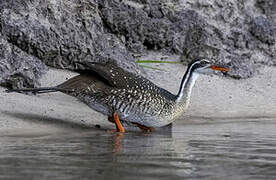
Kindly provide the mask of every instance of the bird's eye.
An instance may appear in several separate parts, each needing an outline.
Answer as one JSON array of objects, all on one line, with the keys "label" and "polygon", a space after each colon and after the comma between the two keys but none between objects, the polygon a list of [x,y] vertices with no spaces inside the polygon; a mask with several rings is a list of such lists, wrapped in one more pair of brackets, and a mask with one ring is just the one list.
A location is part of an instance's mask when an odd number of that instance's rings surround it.
[{"label": "bird's eye", "polygon": [[210,62],[209,60],[205,59],[202,61],[202,63],[207,64],[211,63]]}]

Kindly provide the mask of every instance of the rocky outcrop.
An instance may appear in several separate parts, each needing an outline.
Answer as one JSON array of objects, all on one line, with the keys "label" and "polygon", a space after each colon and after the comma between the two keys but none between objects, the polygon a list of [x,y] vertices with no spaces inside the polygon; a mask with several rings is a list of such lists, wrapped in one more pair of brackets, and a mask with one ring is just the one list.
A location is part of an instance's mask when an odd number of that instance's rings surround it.
[{"label": "rocky outcrop", "polygon": [[[104,63],[110,61],[116,62],[118,65],[133,71],[138,71],[137,66],[125,47],[115,35],[104,32],[102,21],[98,13],[97,1],[83,1],[79,0],[69,1],[44,0],[34,1],[24,1],[17,0],[13,1],[0,1],[0,18],[2,38],[6,40],[8,46],[15,46],[27,55],[40,60],[44,63],[53,67],[71,69],[80,68],[74,63],[77,61],[87,61],[100,62]],[[12,66],[8,59],[3,58],[1,61],[8,63]],[[22,74],[23,79],[27,78]],[[2,76],[1,74],[2,81],[5,81]],[[43,69],[41,66],[37,69]]]},{"label": "rocky outcrop", "polygon": [[[33,1],[9,0],[0,2],[0,25],[2,52],[8,47],[12,50],[2,53],[0,67],[1,71],[0,78],[1,82],[10,86],[38,86],[37,80],[46,69],[43,63],[49,66],[68,69],[85,68],[77,66],[76,61],[99,62],[103,63],[112,61],[131,71],[141,72],[130,54],[145,53],[149,50],[162,51],[160,52],[179,54],[183,62],[188,62],[195,58],[202,56],[215,59],[231,67],[230,76],[237,78],[246,78],[254,75],[259,64],[276,65],[276,47],[275,43],[276,29],[276,5],[275,1],[271,0],[266,1],[262,0],[243,1],[227,0],[189,0],[185,1],[167,0],[127,0],[123,1],[115,0],[75,0],[71,1],[43,0]],[[18,81],[13,81],[11,77],[15,60],[18,61],[17,66],[28,67],[28,76],[19,69],[17,73]]]},{"label": "rocky outcrop", "polygon": [[261,62],[268,65],[276,64],[275,51],[276,53],[275,40],[275,23],[272,16],[267,15],[275,11],[274,5],[274,1],[250,1],[245,2],[222,0],[190,0],[184,2],[180,1],[167,0],[159,1],[145,1],[141,0],[125,1],[125,3],[119,3],[115,0],[102,0],[99,6],[101,16],[105,26],[108,30],[125,40],[125,45],[130,51],[139,52],[150,49],[180,54],[182,55],[182,61],[189,61],[200,56],[212,58],[219,60],[227,64],[231,67],[230,76],[238,78],[244,78],[251,77],[256,71],[257,65]]},{"label": "rocky outcrop", "polygon": [[47,66],[43,63],[37,58],[26,53],[17,47],[9,43],[1,37],[0,38],[0,84],[10,88],[21,87],[28,86],[26,87],[31,87],[38,86],[39,84],[39,79],[47,70]]}]

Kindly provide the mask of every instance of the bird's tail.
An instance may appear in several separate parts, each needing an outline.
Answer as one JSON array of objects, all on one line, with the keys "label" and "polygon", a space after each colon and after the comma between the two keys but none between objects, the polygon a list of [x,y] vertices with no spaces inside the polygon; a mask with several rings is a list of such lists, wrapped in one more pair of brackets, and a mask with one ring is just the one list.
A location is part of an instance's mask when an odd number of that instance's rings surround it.
[{"label": "bird's tail", "polygon": [[47,93],[61,91],[61,89],[57,87],[43,87],[39,88],[29,88],[13,89],[9,89],[5,91],[9,93],[12,92],[17,92],[19,93],[28,92],[37,93],[35,94]]}]

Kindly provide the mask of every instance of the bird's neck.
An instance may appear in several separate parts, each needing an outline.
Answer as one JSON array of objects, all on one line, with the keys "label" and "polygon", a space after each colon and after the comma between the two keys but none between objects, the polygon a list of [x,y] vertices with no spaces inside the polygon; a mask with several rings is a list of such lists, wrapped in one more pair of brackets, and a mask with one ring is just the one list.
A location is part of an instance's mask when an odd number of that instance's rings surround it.
[{"label": "bird's neck", "polygon": [[189,104],[191,95],[192,91],[192,90],[199,75],[197,72],[193,71],[193,68],[189,66],[181,82],[180,88],[178,93],[176,97],[176,102],[178,103],[185,104],[186,108]]}]

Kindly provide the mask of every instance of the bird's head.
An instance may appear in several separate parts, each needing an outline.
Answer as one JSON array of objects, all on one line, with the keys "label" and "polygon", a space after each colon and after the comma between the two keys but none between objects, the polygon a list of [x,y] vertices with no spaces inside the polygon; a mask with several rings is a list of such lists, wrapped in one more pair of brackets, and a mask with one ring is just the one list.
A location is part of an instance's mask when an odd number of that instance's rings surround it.
[{"label": "bird's head", "polygon": [[192,71],[199,73],[206,74],[212,73],[214,71],[228,72],[229,70],[229,68],[221,66],[216,64],[210,60],[205,58],[201,58],[203,59],[196,60],[190,63],[189,66],[190,67]]}]

